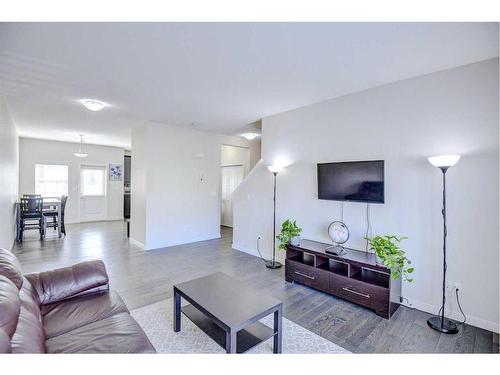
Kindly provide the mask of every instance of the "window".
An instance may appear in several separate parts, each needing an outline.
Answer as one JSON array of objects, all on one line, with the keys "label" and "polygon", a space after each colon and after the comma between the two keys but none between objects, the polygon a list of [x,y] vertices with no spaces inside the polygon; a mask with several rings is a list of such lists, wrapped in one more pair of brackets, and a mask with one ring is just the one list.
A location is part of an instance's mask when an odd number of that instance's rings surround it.
[{"label": "window", "polygon": [[35,194],[40,194],[45,197],[68,195],[68,165],[63,165],[35,164]]},{"label": "window", "polygon": [[105,176],[106,172],[105,168],[93,167],[82,167],[81,172],[81,192],[83,196],[101,196],[105,195]]}]

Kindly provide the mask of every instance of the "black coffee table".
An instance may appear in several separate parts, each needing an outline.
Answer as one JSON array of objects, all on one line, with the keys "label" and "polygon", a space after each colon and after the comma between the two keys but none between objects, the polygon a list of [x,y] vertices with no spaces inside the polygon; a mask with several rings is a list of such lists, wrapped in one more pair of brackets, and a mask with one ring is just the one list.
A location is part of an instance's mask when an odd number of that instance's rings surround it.
[{"label": "black coffee table", "polygon": [[[174,331],[179,332],[181,328],[181,312],[229,353],[243,353],[274,336],[273,353],[281,353],[282,347],[282,302],[272,297],[257,291],[246,284],[220,272],[182,283],[174,286]],[[274,316],[274,325],[273,329],[258,321],[272,312]],[[181,307],[181,297],[191,304]]]}]

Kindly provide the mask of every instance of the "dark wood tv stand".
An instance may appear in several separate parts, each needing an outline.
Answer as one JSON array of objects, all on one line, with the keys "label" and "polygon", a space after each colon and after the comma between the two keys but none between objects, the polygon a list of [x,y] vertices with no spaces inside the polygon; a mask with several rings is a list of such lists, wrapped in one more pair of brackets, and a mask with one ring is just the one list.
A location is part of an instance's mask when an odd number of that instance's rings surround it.
[{"label": "dark wood tv stand", "polygon": [[302,239],[299,246],[288,245],[286,250],[285,273],[285,279],[289,282],[297,282],[364,306],[374,310],[376,314],[388,320],[400,305],[401,291],[401,279],[393,280],[390,276],[390,269],[377,262],[375,254],[347,248],[344,255],[335,255],[325,252],[326,248],[332,246],[328,244]]}]

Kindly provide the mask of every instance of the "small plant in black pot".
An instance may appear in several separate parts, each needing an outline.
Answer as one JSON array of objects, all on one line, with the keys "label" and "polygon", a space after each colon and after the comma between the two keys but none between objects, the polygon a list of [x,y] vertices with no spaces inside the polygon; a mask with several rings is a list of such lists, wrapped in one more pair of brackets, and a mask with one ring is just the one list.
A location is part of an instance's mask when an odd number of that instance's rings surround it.
[{"label": "small plant in black pot", "polygon": [[414,270],[414,268],[409,266],[412,262],[405,256],[405,252],[400,247],[400,243],[408,237],[398,237],[394,235],[377,236],[370,238],[365,237],[369,244],[383,264],[391,270],[391,276],[393,279],[397,279],[401,277],[408,282],[412,282],[413,278],[410,277]]},{"label": "small plant in black pot", "polygon": [[287,219],[287,220],[282,223],[281,233],[275,237],[280,241],[279,249],[286,250],[286,246],[289,244],[298,246],[300,243],[300,233],[302,232],[302,228],[298,227],[295,221],[291,221]]}]

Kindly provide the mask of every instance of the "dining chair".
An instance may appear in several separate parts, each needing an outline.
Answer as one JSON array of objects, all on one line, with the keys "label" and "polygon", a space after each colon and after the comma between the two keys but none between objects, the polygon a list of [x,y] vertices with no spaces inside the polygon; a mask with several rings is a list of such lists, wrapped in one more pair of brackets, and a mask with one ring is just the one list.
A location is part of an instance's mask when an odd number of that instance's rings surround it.
[{"label": "dining chair", "polygon": [[58,225],[61,225],[61,232],[65,235],[66,235],[65,226],[64,224],[65,208],[68,197],[69,196],[63,195],[61,198],[61,216],[59,219],[57,216],[57,210],[54,210],[44,211],[44,216],[47,218],[52,218],[52,222],[47,222],[47,227],[51,227],[55,229],[56,231]]},{"label": "dining chair", "polygon": [[40,197],[24,198],[24,197],[20,199],[20,241],[22,242],[24,230],[33,230],[31,229],[39,230],[40,235],[40,239],[43,240],[45,236],[45,218],[43,214],[43,199]]},{"label": "dining chair", "polygon": [[41,194],[23,194],[23,198],[41,198]]},{"label": "dining chair", "polygon": [[61,231],[66,237],[65,222],[65,208],[68,197],[69,196],[63,195],[61,201]]}]

